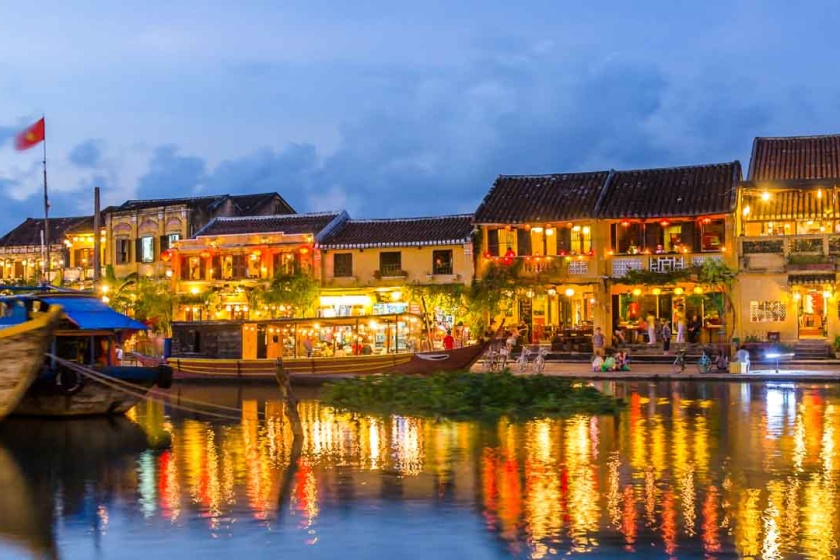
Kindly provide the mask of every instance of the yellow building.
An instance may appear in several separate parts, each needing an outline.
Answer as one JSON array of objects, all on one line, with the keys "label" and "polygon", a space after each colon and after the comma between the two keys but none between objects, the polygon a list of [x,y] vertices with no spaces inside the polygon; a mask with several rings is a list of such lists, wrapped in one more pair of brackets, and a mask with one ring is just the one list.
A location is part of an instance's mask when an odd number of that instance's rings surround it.
[{"label": "yellow building", "polygon": [[[447,330],[458,326],[459,319],[451,309],[430,309],[432,302],[423,295],[440,286],[451,286],[454,293],[471,284],[474,272],[473,258],[472,215],[451,215],[447,216],[398,219],[348,220],[318,243],[321,259],[323,284],[319,315],[325,317],[391,315],[409,312],[418,317],[425,315],[431,335],[425,339],[438,339]],[[407,333],[411,325],[401,325],[398,330]],[[409,344],[408,339],[400,339],[396,345]],[[459,328],[457,334],[469,336]]]},{"label": "yellow building", "polygon": [[[46,262],[46,251],[44,245],[44,219],[27,218],[25,221],[0,239],[0,280],[5,282],[30,283],[40,282],[45,278]],[[65,243],[65,232],[71,227],[88,219],[87,217],[49,218],[50,240],[49,260],[50,280],[54,282],[63,280],[66,267],[70,264],[70,252]]]},{"label": "yellow building", "polygon": [[741,273],[738,279],[739,334],[743,340],[764,341],[777,338],[789,343],[812,344],[822,349],[840,333],[836,269],[840,251],[840,135],[755,139],[748,177],[739,190],[738,217],[739,240],[738,253],[741,263]]},{"label": "yellow building", "polygon": [[276,193],[248,195],[220,195],[201,197],[146,200],[131,200],[105,211],[107,238],[107,264],[113,265],[115,275],[120,279],[134,272],[142,276],[162,277],[170,270],[169,263],[166,259],[167,250],[181,239],[189,238],[215,217],[287,214],[293,214],[294,210]]},{"label": "yellow building", "polygon": [[320,257],[314,246],[319,239],[348,219],[345,212],[232,217],[215,218],[192,238],[181,240],[171,248],[167,256],[172,266],[175,290],[184,300],[176,314],[176,320],[184,321],[231,320],[257,320],[301,313],[301,310],[252,309],[252,291],[266,287],[271,279],[280,274],[292,274],[299,271],[309,274],[318,282],[320,271]]},{"label": "yellow building", "polygon": [[[733,268],[737,267],[734,214],[737,187],[741,178],[741,163],[735,162],[694,166],[612,172],[600,198],[596,212],[604,232],[606,260],[606,275],[609,279],[609,300],[604,303],[610,311],[607,333],[621,332],[627,342],[648,342],[646,320],[648,316],[672,321],[673,340],[683,332],[682,342],[717,342],[721,324],[727,319],[720,314],[724,296],[718,287],[709,294],[710,287],[701,285],[683,273],[703,264],[708,259],[716,259]],[[649,281],[644,284],[630,284],[623,280],[630,271],[641,271]],[[696,316],[695,324],[690,333],[688,323]]]},{"label": "yellow building", "polygon": [[[64,280],[66,284],[78,288],[91,288],[94,274],[93,262],[94,248],[94,225],[93,215],[81,219],[66,229],[64,233],[64,242],[67,255],[66,259],[67,265],[64,271]],[[100,230],[100,267],[103,274],[106,266],[107,246],[107,230],[104,226],[105,222],[103,217]]]},{"label": "yellow building", "polygon": [[549,340],[556,335],[567,338],[575,346],[583,335],[592,333],[593,325],[604,325],[609,314],[605,304],[608,300],[603,280],[604,232],[594,218],[596,206],[610,173],[606,171],[527,176],[499,176],[476,212],[480,255],[476,278],[483,278],[492,267],[507,269],[518,279],[518,289],[509,294],[505,317],[495,319],[498,325],[503,318],[506,325],[525,325],[529,332],[528,339],[533,342]]}]

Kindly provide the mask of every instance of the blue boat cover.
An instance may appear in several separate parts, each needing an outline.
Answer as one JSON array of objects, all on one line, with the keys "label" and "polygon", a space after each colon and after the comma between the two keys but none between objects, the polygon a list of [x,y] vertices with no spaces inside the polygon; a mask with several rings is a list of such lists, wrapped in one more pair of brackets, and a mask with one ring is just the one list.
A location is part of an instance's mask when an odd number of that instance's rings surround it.
[{"label": "blue boat cover", "polygon": [[144,324],[114,310],[95,297],[58,297],[40,296],[38,299],[51,305],[59,305],[63,308],[67,318],[81,329],[86,330],[108,329],[115,330],[145,330],[149,328]]}]

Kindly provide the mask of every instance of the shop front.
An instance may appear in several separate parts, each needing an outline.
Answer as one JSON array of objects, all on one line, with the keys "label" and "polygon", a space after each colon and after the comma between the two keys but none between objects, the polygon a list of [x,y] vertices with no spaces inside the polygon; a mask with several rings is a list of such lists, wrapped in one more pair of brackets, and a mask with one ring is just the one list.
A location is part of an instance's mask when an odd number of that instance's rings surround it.
[{"label": "shop front", "polygon": [[655,339],[660,340],[661,327],[665,319],[671,324],[672,340],[676,342],[681,326],[686,343],[716,343],[724,319],[721,315],[723,308],[723,294],[715,292],[708,293],[700,286],[688,285],[652,287],[614,286],[612,290],[612,305],[613,343],[622,341],[632,344],[646,344],[650,342],[649,328],[652,320]]}]

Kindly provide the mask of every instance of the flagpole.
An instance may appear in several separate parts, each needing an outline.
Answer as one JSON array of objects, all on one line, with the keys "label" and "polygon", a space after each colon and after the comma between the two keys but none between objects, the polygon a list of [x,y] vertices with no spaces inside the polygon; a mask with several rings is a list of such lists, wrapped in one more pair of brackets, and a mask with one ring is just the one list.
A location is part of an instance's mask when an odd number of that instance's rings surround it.
[{"label": "flagpole", "polygon": [[46,127],[45,120],[45,115],[41,114],[44,121],[43,160],[43,177],[44,199],[44,240],[46,248],[45,250],[46,260],[45,265],[46,271],[44,284],[50,284],[50,270],[51,266],[50,259],[50,243],[49,216],[49,203],[48,194],[47,171]]}]

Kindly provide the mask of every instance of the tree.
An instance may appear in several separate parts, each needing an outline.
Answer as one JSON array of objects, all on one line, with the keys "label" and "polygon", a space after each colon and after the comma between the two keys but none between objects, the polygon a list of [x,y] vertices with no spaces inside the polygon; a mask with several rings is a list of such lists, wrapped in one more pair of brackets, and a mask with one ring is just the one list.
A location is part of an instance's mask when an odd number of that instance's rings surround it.
[{"label": "tree", "polygon": [[177,296],[173,294],[170,281],[163,279],[141,278],[135,285],[134,315],[136,319],[146,322],[155,331],[167,337],[171,336],[171,328]]},{"label": "tree", "polygon": [[257,302],[267,306],[284,306],[291,307],[297,316],[302,317],[306,316],[307,312],[312,310],[320,291],[320,287],[317,281],[309,274],[301,269],[296,269],[292,274],[276,274],[267,288],[257,292],[255,298]]},{"label": "tree", "polygon": [[517,278],[522,261],[518,260],[510,265],[491,263],[483,276],[472,283],[466,296],[468,311],[469,323],[475,333],[482,333],[489,325],[491,318],[510,311],[514,301],[513,296],[521,286]]}]

